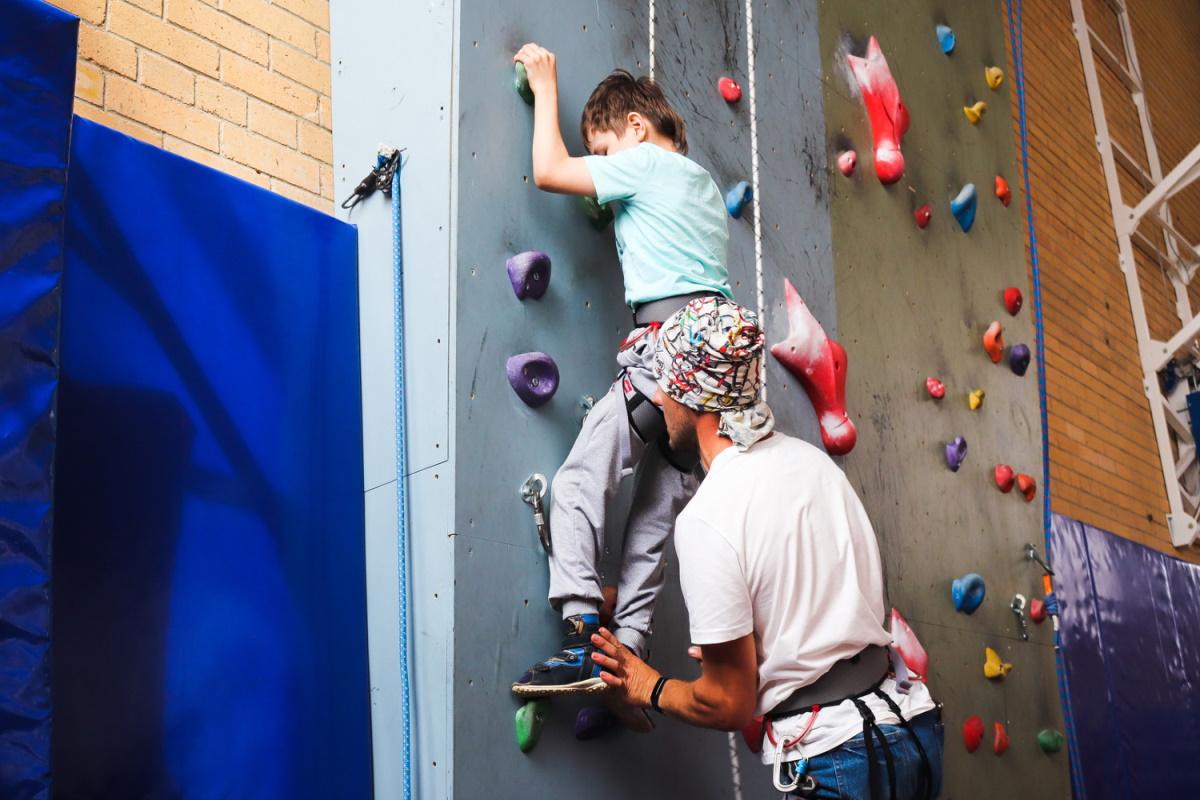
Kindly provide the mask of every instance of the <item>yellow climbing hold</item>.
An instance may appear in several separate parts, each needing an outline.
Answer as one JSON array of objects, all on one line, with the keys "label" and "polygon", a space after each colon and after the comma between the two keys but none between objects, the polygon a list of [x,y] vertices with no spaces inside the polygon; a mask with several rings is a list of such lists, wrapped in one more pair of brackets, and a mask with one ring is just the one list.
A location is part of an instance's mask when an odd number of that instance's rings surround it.
[{"label": "yellow climbing hold", "polygon": [[988,107],[984,101],[978,101],[973,106],[963,106],[963,112],[967,119],[972,124],[977,124]]},{"label": "yellow climbing hold", "polygon": [[1004,677],[1010,672],[1013,664],[1002,662],[998,654],[994,649],[987,647],[985,650],[985,663],[983,668],[985,676],[989,679],[995,679]]},{"label": "yellow climbing hold", "polygon": [[970,410],[974,411],[981,407],[984,401],[985,393],[983,389],[975,389],[968,394],[968,403]]},{"label": "yellow climbing hold", "polygon": [[998,67],[995,66],[985,67],[985,79],[990,89],[995,90],[999,88],[1003,82],[1004,78],[1004,72]]}]

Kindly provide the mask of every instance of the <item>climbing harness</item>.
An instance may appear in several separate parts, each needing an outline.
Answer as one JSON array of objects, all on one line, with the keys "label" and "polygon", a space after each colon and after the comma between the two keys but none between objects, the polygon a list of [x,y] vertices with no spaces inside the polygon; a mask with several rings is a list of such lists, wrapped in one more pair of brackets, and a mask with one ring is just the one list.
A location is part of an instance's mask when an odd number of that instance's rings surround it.
[{"label": "climbing harness", "polygon": [[545,476],[539,473],[534,473],[527,478],[520,488],[520,493],[523,500],[532,507],[534,523],[538,537],[546,554],[551,552],[551,533],[546,517],[543,502],[547,489],[547,480]]},{"label": "climbing harness", "polygon": [[352,210],[355,206],[378,190],[387,198],[391,198],[394,190],[393,185],[400,169],[400,155],[404,152],[404,148],[397,149],[381,147],[379,151],[378,162],[368,175],[361,180],[352,193],[341,205],[342,209]]},{"label": "climbing harness", "polygon": [[[780,769],[787,768],[789,764],[781,759],[786,751],[798,748],[812,728],[820,711],[820,705],[813,705],[811,709],[811,714],[807,723],[801,733],[791,739],[781,738],[776,742],[770,718],[764,720],[765,735],[775,748],[772,777],[774,788],[783,793],[799,791],[803,794],[810,793],[816,789],[816,780],[807,773],[809,759],[801,753],[800,758],[794,762],[795,766],[790,768],[792,772],[792,783],[784,783]],[[802,782],[805,786],[801,787]]]}]

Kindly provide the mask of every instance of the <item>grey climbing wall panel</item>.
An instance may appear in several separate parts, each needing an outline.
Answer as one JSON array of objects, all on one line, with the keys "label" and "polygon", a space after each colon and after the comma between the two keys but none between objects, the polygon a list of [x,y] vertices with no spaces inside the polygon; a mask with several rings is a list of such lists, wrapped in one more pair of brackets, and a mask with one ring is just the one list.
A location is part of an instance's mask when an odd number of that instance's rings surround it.
[{"label": "grey climbing wall panel", "polygon": [[[930,653],[932,694],[946,705],[946,797],[1065,797],[1070,793],[1066,752],[1047,757],[1036,747],[1035,734],[1044,727],[1062,729],[1050,625],[1032,626],[1030,642],[1021,641],[1009,604],[1013,594],[1040,595],[1040,572],[1022,557],[1025,541],[1042,547],[1041,500],[1026,504],[1016,492],[1001,495],[992,482],[993,465],[1003,462],[1041,479],[1041,451],[1035,371],[1016,378],[1005,364],[993,365],[982,349],[981,336],[992,319],[1004,323],[1006,344],[1034,342],[1025,260],[1024,215],[1009,106],[1010,80],[994,93],[985,85],[984,67],[995,64],[1007,69],[1003,5],[993,1],[969,5],[917,1],[898,14],[863,0],[850,0],[821,7],[821,47],[829,161],[848,143],[859,152],[859,169],[849,180],[831,170],[832,243],[837,277],[839,335],[849,355],[848,401],[859,425],[859,444],[842,464],[865,501],[881,542],[890,601],[904,613]],[[908,170],[899,183],[884,188],[874,175],[870,124],[844,62],[848,51],[861,54],[871,33],[877,35],[913,120],[903,145]],[[951,578],[974,570],[987,579],[987,598],[975,616],[956,615],[948,598]],[[973,229],[964,235],[949,212],[949,200],[966,181],[979,187],[978,212]],[[972,713],[985,719],[985,744],[971,756],[961,746],[961,722]],[[1002,682],[989,682],[982,674],[985,645],[1016,666]],[[957,434],[970,444],[966,462],[957,474],[946,469],[942,447]],[[1005,286],[1020,286],[1027,299],[1016,319],[1007,315],[1000,297]],[[939,50],[933,27],[943,21],[955,30],[958,46],[949,57]],[[1012,748],[1000,758],[991,753],[993,721],[1006,723]],[[1015,194],[1007,209],[992,194],[995,175],[1005,175]],[[968,124],[961,107],[983,99],[990,107],[978,127]],[[945,400],[933,402],[923,387],[927,375],[939,376],[947,386]],[[915,226],[912,210],[928,201],[934,218],[924,232]],[[967,410],[967,392],[982,387],[987,396],[980,411]]]}]

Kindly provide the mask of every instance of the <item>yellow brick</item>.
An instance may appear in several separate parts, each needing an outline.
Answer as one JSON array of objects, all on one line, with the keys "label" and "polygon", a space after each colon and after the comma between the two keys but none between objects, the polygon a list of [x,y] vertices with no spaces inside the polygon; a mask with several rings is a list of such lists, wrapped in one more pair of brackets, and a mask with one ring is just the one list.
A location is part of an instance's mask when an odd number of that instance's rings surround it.
[{"label": "yellow brick", "polygon": [[319,100],[319,112],[318,119],[321,126],[330,130],[332,129],[332,110],[331,97],[327,96],[321,96]]},{"label": "yellow brick", "polygon": [[333,159],[332,142],[332,136],[330,132],[319,126],[306,122],[299,122],[299,147],[300,151],[315,158],[324,163],[331,163]]},{"label": "yellow brick", "polygon": [[132,78],[137,77],[137,51],[133,44],[106,31],[84,24],[79,27],[78,48],[80,57],[96,63],[108,70]]},{"label": "yellow brick", "polygon": [[225,83],[240,89],[253,96],[298,115],[316,114],[318,110],[318,95],[311,90],[287,78],[269,71],[244,58],[228,52],[223,59],[222,77]]},{"label": "yellow brick", "polygon": [[329,65],[331,59],[331,43],[329,34],[323,31],[317,31],[317,58]]},{"label": "yellow brick", "polygon": [[163,0],[127,0],[130,2],[148,12],[160,17],[163,15]]},{"label": "yellow brick", "polygon": [[103,23],[105,15],[106,0],[50,0],[51,4],[76,15],[81,19],[98,25]]},{"label": "yellow brick", "polygon": [[332,204],[330,200],[313,193],[298,188],[278,179],[272,179],[271,184],[272,191],[327,214],[332,211]]},{"label": "yellow brick", "polygon": [[165,149],[220,171],[264,188],[269,188],[270,177],[253,169],[177,138],[167,135],[164,139],[163,145]]},{"label": "yellow brick", "polygon": [[254,27],[269,33],[271,37],[284,41],[312,55],[316,55],[315,27],[283,9],[269,4],[263,0],[224,0],[223,10]]},{"label": "yellow brick", "polygon": [[218,73],[219,49],[216,45],[147,13],[121,0],[111,0],[109,11],[109,30],[157,53],[169,54],[172,59],[188,66],[199,72],[215,77]]},{"label": "yellow brick", "polygon": [[249,129],[293,148],[297,145],[297,121],[295,116],[254,99],[249,101]]},{"label": "yellow brick", "polygon": [[103,104],[103,89],[104,73],[99,67],[93,64],[80,60],[77,64],[76,74],[75,97],[99,105]]},{"label": "yellow brick", "polygon": [[142,51],[140,55],[140,82],[145,85],[190,105],[195,102],[195,75],[189,70],[150,52]]},{"label": "yellow brick", "polygon": [[334,197],[334,181],[333,170],[331,166],[323,163],[320,167],[320,175],[321,195],[332,200]]},{"label": "yellow brick", "polygon": [[75,103],[75,113],[82,117],[98,123],[137,139],[161,147],[164,135],[159,131],[152,129],[133,121],[83,102]]},{"label": "yellow brick", "polygon": [[222,134],[222,154],[255,169],[314,193],[319,191],[319,163],[271,140],[224,122]]},{"label": "yellow brick", "polygon": [[329,30],[329,0],[272,0],[273,5],[284,9],[306,20],[322,30]]},{"label": "yellow brick", "polygon": [[330,65],[274,40],[271,44],[271,69],[315,90],[323,94],[331,94]]},{"label": "yellow brick", "polygon": [[239,125],[245,125],[247,121],[247,98],[245,94],[217,82],[204,78],[198,78],[196,89],[196,106],[203,111],[216,114],[222,118]]},{"label": "yellow brick", "polygon": [[244,24],[231,16],[197,0],[171,0],[167,8],[168,20],[224,47],[264,65],[268,63],[268,37],[266,33]]},{"label": "yellow brick", "polygon": [[106,106],[109,110],[216,152],[219,148],[219,122],[215,117],[192,108],[164,95],[119,77],[110,77],[105,89]]}]

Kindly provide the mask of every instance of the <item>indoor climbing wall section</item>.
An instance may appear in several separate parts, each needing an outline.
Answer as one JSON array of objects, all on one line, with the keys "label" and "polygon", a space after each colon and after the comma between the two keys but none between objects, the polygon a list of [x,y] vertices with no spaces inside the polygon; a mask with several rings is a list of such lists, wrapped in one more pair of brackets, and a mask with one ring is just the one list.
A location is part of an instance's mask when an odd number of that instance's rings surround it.
[{"label": "indoor climbing wall section", "polygon": [[1042,461],[1031,305],[1020,302],[1027,291],[1023,202],[1009,117],[1005,19],[999,2],[954,8],[926,1],[885,16],[869,2],[858,1],[823,5],[820,22],[827,137],[832,228],[840,340],[849,353],[848,402],[859,410],[859,442],[842,464],[862,496],[880,539],[890,603],[902,613],[928,653],[930,692],[944,704],[946,795],[1063,797],[1069,793],[1067,752],[1053,752],[1064,723],[1056,685],[1052,623],[1045,614],[1043,568],[1027,556],[1027,542],[1044,551],[1039,489]]}]

